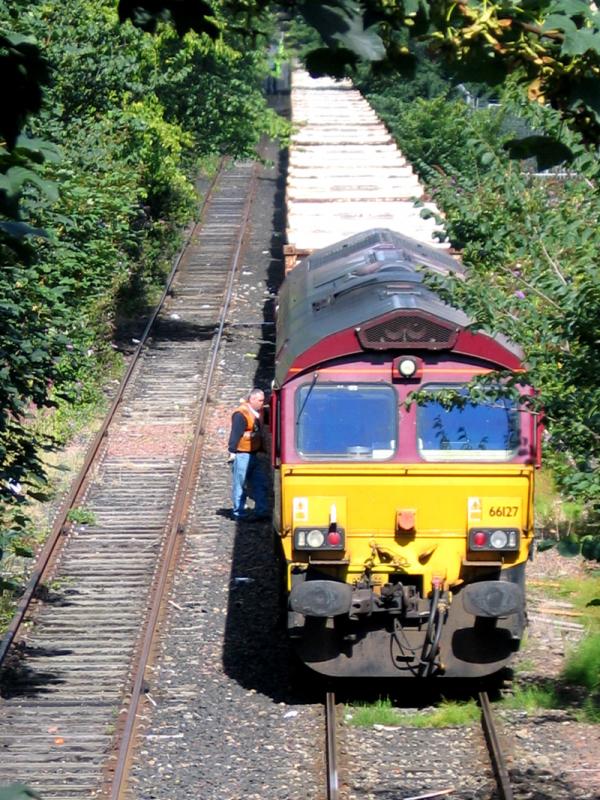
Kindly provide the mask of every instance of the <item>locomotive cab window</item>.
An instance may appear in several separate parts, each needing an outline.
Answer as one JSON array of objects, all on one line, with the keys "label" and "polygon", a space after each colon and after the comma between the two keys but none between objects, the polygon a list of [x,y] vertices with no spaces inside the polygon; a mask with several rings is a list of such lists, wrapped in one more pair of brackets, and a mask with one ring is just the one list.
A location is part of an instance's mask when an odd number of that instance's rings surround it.
[{"label": "locomotive cab window", "polygon": [[[499,398],[489,403],[472,403],[468,401],[464,406],[445,407],[439,402],[432,400],[417,408],[418,449],[421,457],[428,461],[488,461],[497,462],[508,461],[516,454],[520,439],[519,412],[514,402],[506,398]],[[469,395],[467,389],[449,385],[431,385],[422,387],[431,392],[446,389],[457,389],[465,396]]]},{"label": "locomotive cab window", "polygon": [[397,438],[397,396],[392,386],[379,384],[313,384],[302,385],[296,392],[296,447],[300,455],[307,458],[343,460],[384,460],[392,457],[395,451]]}]

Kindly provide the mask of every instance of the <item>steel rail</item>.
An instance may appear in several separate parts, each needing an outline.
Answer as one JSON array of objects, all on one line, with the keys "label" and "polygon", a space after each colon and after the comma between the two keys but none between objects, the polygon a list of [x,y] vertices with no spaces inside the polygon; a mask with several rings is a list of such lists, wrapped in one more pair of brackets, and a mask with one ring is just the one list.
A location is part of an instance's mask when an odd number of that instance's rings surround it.
[{"label": "steel rail", "polygon": [[110,786],[110,799],[117,800],[123,797],[127,787],[126,781],[129,763],[132,756],[140,704],[146,687],[145,674],[150,661],[156,634],[157,624],[162,610],[167,589],[181,541],[179,534],[184,532],[204,441],[204,423],[209,396],[209,389],[216,368],[219,350],[248,228],[248,222],[256,188],[256,165],[243,212],[239,232],[231,262],[231,268],[220,315],[220,320],[212,344],[212,352],[206,375],[206,386],[195,425],[193,438],[185,470],[179,485],[173,508],[172,519],[156,584],[140,651],[135,668],[131,697],[118,747],[117,761]]},{"label": "steel rail", "polygon": [[478,696],[481,712],[481,722],[498,788],[500,800],[513,800],[513,794],[508,771],[494,722],[493,715],[487,692],[480,692]]},{"label": "steel rail", "polygon": [[332,692],[327,692],[325,702],[326,734],[326,758],[327,780],[327,800],[338,800],[339,796],[339,782],[337,753],[336,730],[336,715],[335,694]]},{"label": "steel rail", "polygon": [[103,422],[87,450],[83,463],[67,495],[61,504],[50,534],[38,556],[35,566],[15,611],[0,643],[0,669],[3,664],[12,643],[24,619],[30,604],[56,550],[61,536],[66,530],[67,517],[80,495],[87,477],[118,408],[152,329],[170,291],[183,258],[189,250],[189,245],[203,223],[205,214],[219,177],[228,161],[222,158],[203,198],[198,219],[189,231],[184,244],[180,250],[167,277],[162,294],[147,323]]}]

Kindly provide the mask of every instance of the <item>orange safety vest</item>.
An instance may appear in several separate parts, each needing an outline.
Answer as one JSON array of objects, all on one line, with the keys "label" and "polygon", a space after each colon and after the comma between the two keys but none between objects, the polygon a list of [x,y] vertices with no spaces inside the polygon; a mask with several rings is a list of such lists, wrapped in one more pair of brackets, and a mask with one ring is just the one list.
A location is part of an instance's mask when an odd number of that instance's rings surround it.
[{"label": "orange safety vest", "polygon": [[244,404],[238,407],[234,413],[238,412],[242,413],[246,421],[246,429],[237,445],[237,452],[255,452],[261,449],[262,445],[262,420],[260,416],[256,417],[248,405]]}]

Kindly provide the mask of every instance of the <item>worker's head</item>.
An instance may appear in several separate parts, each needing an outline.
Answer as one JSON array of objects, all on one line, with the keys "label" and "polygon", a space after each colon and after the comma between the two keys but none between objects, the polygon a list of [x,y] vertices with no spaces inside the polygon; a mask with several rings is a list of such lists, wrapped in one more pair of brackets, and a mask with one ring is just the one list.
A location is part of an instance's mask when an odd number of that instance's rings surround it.
[{"label": "worker's head", "polygon": [[253,388],[249,394],[247,401],[251,408],[257,411],[262,411],[265,401],[265,396],[263,390],[257,388]]}]

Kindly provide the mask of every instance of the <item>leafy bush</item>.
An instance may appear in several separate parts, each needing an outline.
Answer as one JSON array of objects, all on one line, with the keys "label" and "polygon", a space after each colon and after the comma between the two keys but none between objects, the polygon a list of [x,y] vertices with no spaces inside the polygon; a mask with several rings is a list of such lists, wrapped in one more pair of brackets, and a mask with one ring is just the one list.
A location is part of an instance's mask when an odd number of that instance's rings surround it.
[{"label": "leafy bush", "polygon": [[430,99],[438,97],[450,97],[454,91],[452,81],[440,62],[432,60],[421,45],[411,45],[410,56],[406,59],[406,69],[402,72],[395,71],[388,61],[371,63],[361,62],[357,67],[353,79],[356,85],[363,93],[377,96],[391,103],[406,103],[421,99]]},{"label": "leafy bush", "polygon": [[596,182],[598,166],[584,143],[573,134],[565,134],[575,157],[571,171],[559,181],[550,176],[540,179],[523,162],[510,161],[502,145],[514,136],[515,118],[554,134],[561,121],[555,112],[514,105],[509,94],[503,110],[472,111],[468,106],[441,98],[404,103],[371,97],[376,109],[382,114],[402,149],[413,162],[443,214],[448,240],[459,249],[469,270],[468,281],[438,282],[435,286],[451,304],[465,309],[478,327],[508,336],[523,347],[527,369],[526,379],[540,391],[535,406],[544,410],[549,436],[546,451],[560,489],[570,497],[593,504],[600,503],[600,473],[597,468],[600,456],[600,386],[592,366],[599,358],[600,285],[596,255],[600,247],[600,230],[589,222],[600,217],[600,197]]},{"label": "leafy bush", "polygon": [[441,168],[444,173],[458,172],[462,174],[475,170],[479,173],[487,170],[479,161],[476,149],[468,141],[476,136],[481,144],[496,139],[503,120],[499,115],[491,111],[482,112],[474,116],[470,108],[462,100],[452,100],[442,96],[429,99],[419,98],[407,103],[388,96],[374,95],[369,98],[395,138],[401,143],[401,148],[407,159],[425,174],[429,174],[427,168]]},{"label": "leafy bush", "polygon": [[222,42],[218,47],[194,33],[188,33],[181,41],[171,29],[165,28],[160,33],[156,52],[155,91],[165,110],[165,119],[177,122],[193,135],[195,157],[223,153],[227,153],[237,158],[254,157],[256,147],[262,133],[285,137],[290,129],[285,122],[266,106],[261,87],[267,68],[266,49],[247,49],[241,51]]},{"label": "leafy bush", "polygon": [[[119,305],[144,307],[161,282],[179,239],[179,231],[193,216],[197,207],[193,179],[201,156],[218,154],[250,156],[263,132],[288,130],[268,109],[260,91],[265,59],[261,39],[240,48],[235,32],[225,31],[217,41],[193,32],[182,39],[161,22],[154,37],[119,19],[114,0],[12,0],[0,0],[0,57],[19,64],[24,98],[16,118],[21,124],[31,112],[21,138],[8,126],[5,146],[0,147],[0,249],[4,267],[0,275],[0,525],[13,537],[26,528],[25,504],[44,476],[43,449],[56,445],[55,431],[40,408],[97,402],[99,381],[119,363],[110,342]],[[42,99],[39,81],[50,80]],[[58,427],[61,437],[70,427],[61,422]],[[44,42],[43,58],[35,40]]]},{"label": "leafy bush", "polygon": [[600,536],[589,535],[583,537],[581,541],[581,553],[585,559],[600,561]]}]

